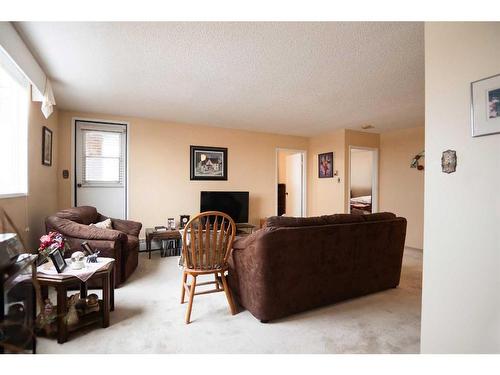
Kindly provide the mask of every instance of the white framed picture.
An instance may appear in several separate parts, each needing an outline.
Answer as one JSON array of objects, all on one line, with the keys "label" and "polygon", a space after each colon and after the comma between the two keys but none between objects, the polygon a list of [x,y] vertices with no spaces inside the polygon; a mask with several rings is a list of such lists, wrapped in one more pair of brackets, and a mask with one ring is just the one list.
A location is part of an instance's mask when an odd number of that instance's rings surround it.
[{"label": "white framed picture", "polygon": [[478,80],[471,83],[471,110],[472,136],[475,137],[500,133],[500,74],[479,80]]}]

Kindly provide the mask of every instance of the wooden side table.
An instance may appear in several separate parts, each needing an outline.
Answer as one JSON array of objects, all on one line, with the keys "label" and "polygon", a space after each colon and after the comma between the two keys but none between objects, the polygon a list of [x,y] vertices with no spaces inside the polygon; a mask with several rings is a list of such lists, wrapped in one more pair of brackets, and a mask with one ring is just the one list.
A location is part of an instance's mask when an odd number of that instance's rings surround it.
[{"label": "wooden side table", "polygon": [[84,316],[77,325],[71,327],[71,331],[74,331],[85,326],[96,323],[101,322],[103,328],[109,327],[110,318],[110,311],[114,311],[114,261],[109,263],[103,268],[94,273],[86,282],[83,282],[75,276],[50,275],[41,273],[37,273],[37,280],[41,287],[44,300],[48,294],[48,287],[55,287],[57,294],[57,341],[61,344],[67,341],[69,333],[69,329],[64,320],[68,312],[67,303],[67,294],[68,288],[76,284],[80,284],[80,298],[87,298],[87,283],[90,281],[101,280],[103,298],[99,302],[100,308],[99,312],[91,313]]},{"label": "wooden side table", "polygon": [[[180,230],[174,229],[176,230],[157,231],[153,228],[147,228],[145,232],[146,236],[146,250],[149,254],[148,256],[151,260],[151,252],[153,251],[151,248],[151,240],[169,240],[173,241],[180,242],[181,238]],[[178,251],[179,250],[180,244],[175,246]],[[163,250],[161,249],[153,249],[156,250]]]}]

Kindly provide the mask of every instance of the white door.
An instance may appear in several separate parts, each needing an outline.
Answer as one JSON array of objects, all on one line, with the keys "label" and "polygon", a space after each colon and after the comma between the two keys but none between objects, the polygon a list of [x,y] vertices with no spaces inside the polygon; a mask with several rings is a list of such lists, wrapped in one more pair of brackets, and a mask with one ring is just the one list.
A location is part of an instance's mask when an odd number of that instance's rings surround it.
[{"label": "white door", "polygon": [[302,207],[303,207],[302,200],[303,195],[302,191],[303,179],[303,156],[302,152],[286,156],[286,216],[301,217],[303,216]]},{"label": "white door", "polygon": [[76,120],[75,162],[75,206],[89,205],[96,207],[99,212],[106,216],[116,218],[125,219],[127,210],[126,203],[127,178],[126,174],[127,168],[126,152],[127,140],[127,126],[123,124],[113,124],[84,121]]}]

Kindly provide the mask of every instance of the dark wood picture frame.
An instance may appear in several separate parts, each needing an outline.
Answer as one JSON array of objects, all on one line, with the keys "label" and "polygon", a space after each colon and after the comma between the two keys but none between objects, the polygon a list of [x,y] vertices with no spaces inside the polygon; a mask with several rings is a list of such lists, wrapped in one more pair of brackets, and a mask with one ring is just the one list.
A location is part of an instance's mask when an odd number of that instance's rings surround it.
[{"label": "dark wood picture frame", "polygon": [[51,166],[52,164],[52,153],[53,135],[52,131],[47,127],[43,125],[42,132],[42,164],[47,166]]},{"label": "dark wood picture frame", "polygon": [[[190,145],[190,180],[228,180],[228,149],[220,147],[196,146]],[[211,164],[207,167],[208,171],[202,176],[198,170],[197,172],[198,163],[197,158],[197,154],[204,152],[210,154],[216,154],[220,153],[222,157],[222,168],[219,163],[213,162],[214,158],[209,158],[208,163]],[[210,173],[210,168],[217,168],[217,170]]]},{"label": "dark wood picture frame", "polygon": [[55,249],[48,254],[52,262],[58,273],[61,273],[67,266],[67,264],[60,250],[59,249]]},{"label": "dark wood picture frame", "polygon": [[190,215],[180,215],[179,228],[179,229],[183,229],[187,223],[188,223],[190,219]]},{"label": "dark wood picture frame", "polygon": [[[332,152],[328,152],[326,153],[318,154],[318,177],[321,178],[333,178],[334,174],[334,153]],[[325,158],[330,161],[330,167],[329,171],[325,172],[322,172],[322,159],[324,160]]]}]

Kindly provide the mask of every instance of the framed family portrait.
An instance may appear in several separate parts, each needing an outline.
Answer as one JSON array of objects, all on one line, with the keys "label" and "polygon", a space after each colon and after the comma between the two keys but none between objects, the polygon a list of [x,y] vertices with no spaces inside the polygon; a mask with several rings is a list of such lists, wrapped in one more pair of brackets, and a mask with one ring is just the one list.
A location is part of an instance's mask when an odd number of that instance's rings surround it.
[{"label": "framed family portrait", "polygon": [[329,152],[327,153],[323,153],[318,155],[318,174],[319,178],[333,178],[333,158],[334,154],[333,152]]},{"label": "framed family portrait", "polygon": [[51,166],[52,164],[52,131],[48,128],[45,126],[43,126],[42,132],[42,164],[47,166]]},{"label": "framed family portrait", "polygon": [[200,146],[190,146],[190,180],[227,180],[227,155],[228,153],[227,148]]},{"label": "framed family portrait", "polygon": [[500,133],[500,74],[494,76],[488,77],[471,83],[471,110],[472,136],[475,137]]}]

